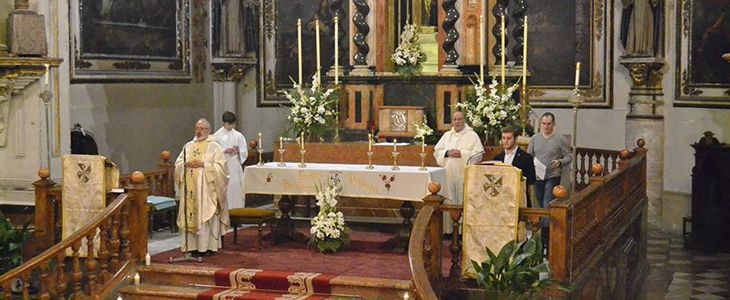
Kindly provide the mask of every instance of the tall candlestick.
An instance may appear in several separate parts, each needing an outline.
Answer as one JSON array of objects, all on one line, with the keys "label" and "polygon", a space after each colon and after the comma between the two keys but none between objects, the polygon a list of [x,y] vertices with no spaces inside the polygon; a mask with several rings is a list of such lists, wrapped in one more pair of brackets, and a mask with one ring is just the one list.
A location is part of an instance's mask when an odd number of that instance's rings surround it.
[{"label": "tall candlestick", "polygon": [[260,131],[258,134],[258,142],[259,146],[258,149],[263,149],[262,138],[262,134]]},{"label": "tall candlestick", "polygon": [[301,19],[297,19],[297,30],[298,52],[298,80],[299,90],[301,93],[301,87],[303,82],[302,79],[302,47],[301,26]]},{"label": "tall candlestick", "polygon": [[479,77],[481,82],[484,82],[484,45],[485,47],[484,40],[484,30],[483,17],[480,13],[479,20],[479,34],[480,38],[479,55],[480,73],[480,77]]},{"label": "tall candlestick", "polygon": [[576,89],[578,89],[579,85],[579,81],[580,73],[581,63],[579,62],[576,63],[575,76],[575,82],[574,84]]},{"label": "tall candlestick", "polygon": [[279,139],[280,143],[280,147],[278,148],[283,149],[283,137],[280,136],[280,141]]},{"label": "tall candlestick", "polygon": [[500,53],[501,57],[501,84],[504,89],[505,83],[506,72],[505,51],[506,51],[505,44],[505,18],[504,13],[501,18],[501,49]]},{"label": "tall candlestick", "polygon": [[317,67],[316,71],[318,78],[320,75],[321,63],[320,48],[319,19],[315,19],[315,29],[316,55],[316,59]]},{"label": "tall candlestick", "polygon": [[368,136],[368,151],[371,152],[372,150],[372,133],[369,133]]},{"label": "tall candlestick", "polygon": [[45,85],[48,85],[49,83],[50,72],[49,74],[50,67],[49,64],[45,64]]},{"label": "tall candlestick", "polygon": [[339,81],[339,76],[338,72],[339,64],[338,58],[339,60],[339,44],[338,40],[339,32],[339,17],[335,15],[334,20],[334,65],[335,67],[334,72],[335,70],[334,77],[335,85],[338,85]]},{"label": "tall candlestick", "polygon": [[422,136],[422,145],[421,149],[422,147],[421,151],[422,153],[425,152],[425,136]]},{"label": "tall candlestick", "polygon": [[301,135],[301,150],[304,150],[305,146],[304,137],[304,132],[302,132]]},{"label": "tall candlestick", "polygon": [[526,91],[527,85],[527,52],[528,38],[527,40],[528,32],[528,22],[527,17],[526,15],[524,19],[523,40],[523,67],[522,71],[523,81],[523,90]]},{"label": "tall candlestick", "polygon": [[394,139],[393,142],[393,152],[397,152],[397,139]]}]

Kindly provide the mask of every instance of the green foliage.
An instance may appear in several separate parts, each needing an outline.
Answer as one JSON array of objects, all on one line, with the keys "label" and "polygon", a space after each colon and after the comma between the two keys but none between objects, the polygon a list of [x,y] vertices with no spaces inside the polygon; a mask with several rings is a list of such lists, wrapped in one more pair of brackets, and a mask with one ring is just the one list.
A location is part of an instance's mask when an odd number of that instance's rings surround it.
[{"label": "green foliage", "polygon": [[330,238],[318,239],[313,238],[309,240],[309,244],[316,247],[320,253],[328,253],[326,252],[337,253],[341,249],[345,248],[349,245],[350,241],[349,236],[351,231],[349,227],[345,226],[343,231],[341,237],[337,239]]},{"label": "green foliage", "polygon": [[26,241],[30,238],[31,234],[30,230],[28,229],[31,219],[28,220],[23,226],[19,228],[15,225],[0,211],[0,253],[3,255],[0,258],[0,274],[3,274],[22,264],[23,256],[23,247]]},{"label": "green foliage", "polygon": [[[548,263],[544,261],[542,241],[539,232],[526,241],[522,242],[510,241],[496,255],[490,249],[486,249],[488,257],[482,264],[472,260],[471,262],[476,272],[477,282],[484,287],[487,293],[488,299],[533,299],[542,290],[558,283],[546,278],[540,280],[540,273],[550,273]],[[567,290],[565,286],[558,284],[558,289]]]}]

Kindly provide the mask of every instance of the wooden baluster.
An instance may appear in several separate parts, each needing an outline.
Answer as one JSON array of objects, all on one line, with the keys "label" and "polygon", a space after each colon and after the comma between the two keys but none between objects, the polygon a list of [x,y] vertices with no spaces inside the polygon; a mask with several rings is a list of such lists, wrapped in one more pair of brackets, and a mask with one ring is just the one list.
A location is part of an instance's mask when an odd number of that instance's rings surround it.
[{"label": "wooden baluster", "polygon": [[549,255],[549,263],[552,271],[551,275],[553,280],[563,280],[569,278],[571,267],[571,246],[570,213],[572,209],[572,204],[564,199],[568,194],[567,189],[562,186],[556,186],[552,191],[555,198],[549,205],[550,212],[549,233],[548,249]]},{"label": "wooden baluster", "polygon": [[81,291],[82,285],[83,274],[81,270],[79,257],[80,257],[79,249],[81,248],[81,241],[77,239],[72,245],[73,269],[72,277],[73,291],[73,299],[81,299],[82,297]]},{"label": "wooden baluster", "polygon": [[171,153],[168,151],[162,151],[161,156],[161,160],[158,166],[161,170],[165,171],[163,176],[162,183],[162,195],[169,196],[174,195],[174,189],[170,183],[174,182],[171,180],[164,180],[164,178],[173,178],[174,168],[170,163]]},{"label": "wooden baluster", "polygon": [[[440,209],[436,209],[429,222],[427,232],[428,247],[424,249],[424,263],[432,281],[439,281],[442,277],[442,252],[443,244],[442,240],[443,232],[443,211]],[[442,188],[438,182],[431,182],[428,186],[429,193],[431,194],[423,198],[425,205],[440,207],[446,198],[438,194]]]},{"label": "wooden baluster", "polygon": [[56,273],[57,277],[56,284],[57,289],[56,290],[57,296],[66,299],[65,295],[67,291],[67,284],[65,276],[65,251],[62,251],[57,254],[57,264]]},{"label": "wooden baluster", "polygon": [[31,276],[30,276],[32,271],[27,271],[21,275],[22,285],[22,291],[23,299],[30,299],[30,284]]},{"label": "wooden baluster", "polygon": [[540,216],[537,216],[531,215],[529,216],[528,217],[528,222],[530,225],[530,229],[533,234],[535,234],[539,229],[540,231]]},{"label": "wooden baluster", "polygon": [[86,236],[87,240],[87,255],[86,264],[88,293],[91,296],[95,295],[96,287],[96,283],[97,263],[95,257],[94,246],[94,242],[96,235],[96,230],[93,230]]},{"label": "wooden baluster", "polygon": [[51,296],[48,290],[52,283],[49,278],[48,273],[49,269],[48,264],[48,262],[46,262],[41,264],[40,269],[40,277],[39,282],[40,284],[39,299],[43,300],[50,299]]},{"label": "wooden baluster", "polygon": [[4,284],[2,288],[3,290],[3,299],[11,299],[11,296],[12,284],[14,280],[9,280]]},{"label": "wooden baluster", "polygon": [[120,247],[119,232],[120,225],[119,224],[119,220],[120,216],[118,212],[112,216],[112,227],[110,228],[111,232],[111,260],[112,272],[115,273],[119,270],[119,251]]},{"label": "wooden baluster", "polygon": [[109,254],[108,245],[109,241],[108,237],[110,225],[111,220],[108,219],[100,225],[100,245],[99,252],[100,276],[100,284],[102,284],[109,279],[109,274],[108,270],[109,264]]},{"label": "wooden baluster", "polygon": [[456,279],[460,278],[460,263],[459,265],[460,258],[461,246],[461,242],[459,238],[459,221],[461,217],[461,211],[457,210],[450,210],[449,214],[453,222],[452,240],[451,244],[449,248],[452,256],[451,260],[452,264],[450,269],[449,278],[452,279]]},{"label": "wooden baluster", "polygon": [[121,216],[121,247],[122,245],[121,254],[125,262],[131,258],[130,246],[130,242],[129,240],[130,236],[129,223],[129,216],[130,202],[123,206]]},{"label": "wooden baluster", "polygon": [[55,184],[52,180],[48,179],[50,175],[50,170],[43,168],[38,171],[39,180],[33,183],[35,190],[35,201],[34,224],[36,227],[34,234],[35,238],[31,245],[34,245],[33,254],[37,254],[53,245],[55,240],[55,219],[56,215],[55,206],[50,195],[50,190]]},{"label": "wooden baluster", "polygon": [[148,251],[147,245],[148,241],[148,226],[150,226],[148,217],[149,215],[147,202],[147,198],[149,190],[148,186],[145,182],[143,173],[137,171],[132,173],[132,185],[126,188],[130,198],[126,208],[123,212],[123,217],[124,223],[123,230],[127,230],[124,237],[125,243],[125,259],[129,260],[131,258],[138,261],[144,259]]}]

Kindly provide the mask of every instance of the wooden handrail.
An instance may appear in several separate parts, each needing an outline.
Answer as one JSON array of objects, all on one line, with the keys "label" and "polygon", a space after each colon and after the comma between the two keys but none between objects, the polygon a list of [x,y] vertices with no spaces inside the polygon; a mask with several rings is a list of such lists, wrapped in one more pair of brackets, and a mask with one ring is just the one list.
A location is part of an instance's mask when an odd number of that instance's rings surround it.
[{"label": "wooden handrail", "polygon": [[[437,296],[432,287],[431,281],[425,267],[426,260],[424,258],[424,243],[428,226],[431,218],[436,212],[441,212],[436,205],[427,205],[422,207],[414,223],[410,237],[408,250],[410,267],[417,295],[417,299],[430,300],[438,300]],[[435,253],[435,255],[441,255],[441,253]]]}]

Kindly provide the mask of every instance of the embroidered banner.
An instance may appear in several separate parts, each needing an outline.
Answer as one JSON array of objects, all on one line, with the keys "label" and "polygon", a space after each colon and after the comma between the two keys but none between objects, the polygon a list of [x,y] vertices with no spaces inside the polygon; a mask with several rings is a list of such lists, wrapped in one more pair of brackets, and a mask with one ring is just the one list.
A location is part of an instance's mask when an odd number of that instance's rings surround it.
[{"label": "embroidered banner", "polygon": [[463,224],[463,245],[461,270],[462,276],[474,278],[474,271],[471,264],[471,260],[482,262],[488,258],[486,248],[497,254],[506,243],[517,238],[518,230],[518,217],[520,204],[525,202],[525,193],[521,170],[510,165],[500,164],[493,165],[471,165],[466,168],[465,178]]},{"label": "embroidered banner", "polygon": [[258,300],[277,299],[298,299],[317,300],[330,298],[331,289],[330,280],[336,276],[318,273],[296,272],[265,271],[257,269],[220,269],[215,272],[215,282],[217,286],[230,286],[230,289],[215,288],[201,293],[197,296],[197,300],[233,300],[254,299]]}]

